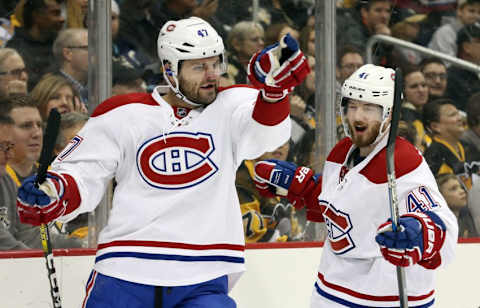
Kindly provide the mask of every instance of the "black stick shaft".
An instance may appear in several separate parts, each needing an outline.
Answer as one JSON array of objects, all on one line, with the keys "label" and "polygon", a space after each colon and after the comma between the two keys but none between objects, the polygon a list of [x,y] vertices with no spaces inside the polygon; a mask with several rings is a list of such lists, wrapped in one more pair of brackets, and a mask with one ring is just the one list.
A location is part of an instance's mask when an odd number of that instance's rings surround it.
[{"label": "black stick shaft", "polygon": [[[397,68],[395,72],[395,79],[394,98],[390,128],[387,144],[387,173],[389,197],[390,209],[393,231],[398,232],[398,227],[399,213],[397,191],[396,186],[395,163],[394,151],[395,153],[395,143],[397,135],[397,131],[400,118],[400,113],[402,100],[403,82],[403,75],[401,69]],[[408,297],[407,293],[405,272],[403,267],[398,266],[396,267],[397,277],[397,281],[399,290],[400,306],[402,308],[408,308]]]},{"label": "black stick shaft", "polygon": [[[44,136],[42,150],[39,162],[40,163],[37,176],[36,185],[42,184],[46,179],[47,171],[51,161],[60,125],[60,115],[56,109],[52,109],[47,120],[47,125]],[[54,308],[61,308],[61,299],[58,285],[57,283],[56,270],[54,265],[53,252],[51,244],[48,226],[45,224],[40,225],[40,232],[42,247],[44,253],[50,286],[50,292]]]}]

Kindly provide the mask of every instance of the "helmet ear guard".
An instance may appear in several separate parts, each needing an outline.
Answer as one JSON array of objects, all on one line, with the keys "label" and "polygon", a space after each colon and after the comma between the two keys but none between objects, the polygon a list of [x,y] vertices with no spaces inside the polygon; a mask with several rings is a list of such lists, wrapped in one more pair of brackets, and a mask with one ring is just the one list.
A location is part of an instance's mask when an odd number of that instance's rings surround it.
[{"label": "helmet ear guard", "polygon": [[349,99],[352,99],[378,105],[382,107],[382,117],[379,135],[375,139],[374,143],[378,142],[379,140],[387,130],[386,130],[393,106],[394,93],[395,73],[393,69],[383,67],[370,64],[366,64],[361,67],[345,80],[342,86],[341,108],[341,115],[345,133],[349,138],[351,135],[346,117],[346,110]]}]

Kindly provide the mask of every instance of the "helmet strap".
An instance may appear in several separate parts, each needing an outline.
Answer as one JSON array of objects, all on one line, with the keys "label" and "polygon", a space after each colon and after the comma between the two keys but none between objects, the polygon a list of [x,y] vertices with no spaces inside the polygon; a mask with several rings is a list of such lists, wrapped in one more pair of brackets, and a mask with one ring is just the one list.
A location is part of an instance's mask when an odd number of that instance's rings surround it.
[{"label": "helmet strap", "polygon": [[[204,105],[196,103],[195,103],[190,100],[180,91],[178,78],[177,78],[175,73],[170,70],[168,75],[166,71],[164,73],[164,77],[168,84],[171,90],[175,93],[176,97],[177,97],[186,103],[192,106],[193,107],[200,107]],[[175,83],[175,86],[173,85],[168,77],[172,78]]]}]

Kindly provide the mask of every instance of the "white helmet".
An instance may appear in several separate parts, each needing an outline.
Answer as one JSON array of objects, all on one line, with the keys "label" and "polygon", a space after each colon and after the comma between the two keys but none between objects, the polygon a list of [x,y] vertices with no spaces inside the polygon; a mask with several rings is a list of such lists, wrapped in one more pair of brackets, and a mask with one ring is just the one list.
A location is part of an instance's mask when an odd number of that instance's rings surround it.
[{"label": "white helmet", "polygon": [[[202,19],[197,17],[189,17],[191,18],[174,21],[169,21],[164,24],[160,31],[157,43],[158,55],[162,63],[164,71],[164,76],[170,87],[179,98],[194,106],[201,106],[201,104],[195,103],[186,98],[180,91],[178,79],[180,61],[185,60],[206,58],[216,56],[220,56],[222,64],[222,69],[225,70],[224,44],[222,39],[211,25]],[[175,82],[175,87],[167,77],[168,76],[172,77]],[[166,67],[167,62],[171,67]]]},{"label": "white helmet", "polygon": [[345,133],[349,138],[351,135],[346,117],[347,104],[349,99],[353,99],[379,105],[383,109],[381,125],[379,134],[374,142],[375,143],[383,136],[382,132],[391,113],[393,105],[394,95],[395,72],[393,69],[371,64],[365,64],[357,70],[348,78],[344,82],[342,88],[341,111],[342,121]]}]

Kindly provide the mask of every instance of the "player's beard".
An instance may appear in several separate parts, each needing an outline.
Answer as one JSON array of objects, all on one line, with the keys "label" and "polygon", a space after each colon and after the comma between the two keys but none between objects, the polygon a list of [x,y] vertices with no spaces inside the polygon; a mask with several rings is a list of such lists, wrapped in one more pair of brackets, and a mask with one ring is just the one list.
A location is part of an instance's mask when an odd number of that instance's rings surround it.
[{"label": "player's beard", "polygon": [[208,105],[213,102],[216,98],[218,91],[218,85],[216,82],[213,91],[208,91],[210,93],[205,93],[206,91],[201,91],[198,83],[189,82],[181,76],[179,76],[180,91],[186,98],[195,103],[204,105]]},{"label": "player's beard", "polygon": [[[362,134],[358,134],[354,129],[350,123],[348,123],[349,128],[352,141],[359,148],[368,146],[372,144],[374,142],[378,135],[380,130],[381,123],[377,121],[367,126],[367,128]],[[354,123],[354,125],[356,124],[358,123]]]}]

